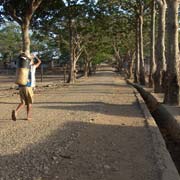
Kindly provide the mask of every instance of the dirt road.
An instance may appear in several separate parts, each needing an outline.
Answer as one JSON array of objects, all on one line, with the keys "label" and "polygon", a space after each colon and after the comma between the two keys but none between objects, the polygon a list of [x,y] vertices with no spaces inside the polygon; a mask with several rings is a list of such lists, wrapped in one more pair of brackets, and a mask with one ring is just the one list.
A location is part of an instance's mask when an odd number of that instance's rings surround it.
[{"label": "dirt road", "polygon": [[37,91],[33,112],[33,121],[25,121],[25,112],[20,113],[16,122],[10,121],[11,112],[16,106],[19,100],[17,95],[7,98],[0,98],[0,107],[1,111],[0,120],[0,180],[96,180],[160,180],[160,172],[157,165],[152,145],[151,135],[132,88],[124,83],[126,82],[114,73],[109,71],[101,71],[94,76],[88,79],[81,79],[75,84],[68,87],[54,87],[43,90]]}]

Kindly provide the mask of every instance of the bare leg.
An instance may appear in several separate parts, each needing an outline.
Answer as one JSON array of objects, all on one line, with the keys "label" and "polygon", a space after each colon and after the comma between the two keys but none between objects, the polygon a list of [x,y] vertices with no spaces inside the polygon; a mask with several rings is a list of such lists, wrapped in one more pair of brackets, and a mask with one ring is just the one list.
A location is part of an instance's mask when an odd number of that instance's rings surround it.
[{"label": "bare leg", "polygon": [[32,119],[31,114],[32,104],[28,104],[27,107],[27,120],[31,120]]},{"label": "bare leg", "polygon": [[12,120],[16,121],[16,118],[18,111],[24,107],[24,103],[22,102],[21,102],[16,109],[17,110],[13,110],[12,113]]},{"label": "bare leg", "polygon": [[19,110],[23,108],[24,107],[24,103],[23,102],[19,104],[15,111],[16,113],[17,114]]}]

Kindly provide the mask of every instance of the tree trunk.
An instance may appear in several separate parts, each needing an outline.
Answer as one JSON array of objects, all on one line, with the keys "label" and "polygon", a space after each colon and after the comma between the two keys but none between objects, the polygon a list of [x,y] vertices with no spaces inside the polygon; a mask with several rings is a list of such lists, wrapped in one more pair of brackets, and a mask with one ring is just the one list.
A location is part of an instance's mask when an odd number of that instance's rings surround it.
[{"label": "tree trunk", "polygon": [[29,57],[30,55],[30,43],[29,28],[32,17],[34,13],[37,9],[41,3],[43,1],[41,0],[35,0],[37,1],[32,1],[29,3],[28,1],[27,7],[25,9],[25,14],[22,15],[24,16],[18,16],[16,9],[13,9],[13,5],[12,7],[11,4],[9,4],[8,9],[11,17],[21,26],[22,34],[22,51],[26,53]]},{"label": "tree trunk", "polygon": [[139,19],[137,15],[136,20],[136,54],[135,63],[134,78],[134,83],[138,83],[139,81]]},{"label": "tree trunk", "polygon": [[144,62],[144,58],[143,43],[143,5],[141,0],[140,4],[140,8],[139,23],[139,44],[140,54],[139,52],[140,56],[140,72],[139,81],[141,85],[145,85],[146,84],[145,81],[145,71]]},{"label": "tree trunk", "polygon": [[151,16],[151,47],[150,62],[150,66],[149,81],[149,87],[152,88],[154,87],[153,75],[155,71],[156,66],[155,61],[155,18],[156,14],[155,9],[155,0],[152,1]]},{"label": "tree trunk", "polygon": [[[69,74],[68,78],[67,83],[73,83],[75,82],[75,78],[74,71],[75,71],[74,66],[74,59],[73,44],[73,27],[72,20],[70,16],[70,11],[69,13],[69,19],[68,23],[69,33],[69,47],[70,63],[70,67]],[[68,5],[69,7],[69,12],[70,10],[70,4]],[[70,2],[71,1],[67,2],[70,3]]]},{"label": "tree trunk", "polygon": [[86,49],[85,47],[84,49],[85,57],[84,70],[84,76],[87,77],[89,76],[89,68],[91,60],[91,58],[87,50]]},{"label": "tree trunk", "polygon": [[84,69],[84,76],[87,77],[88,77],[88,60],[85,60]]},{"label": "tree trunk", "polygon": [[133,74],[133,68],[135,59],[134,56],[134,52],[131,52],[130,55],[129,59],[130,58],[128,65],[128,79],[131,79]]},{"label": "tree trunk", "polygon": [[92,62],[90,60],[88,63],[88,76],[91,76],[92,74]]},{"label": "tree trunk", "polygon": [[165,26],[166,8],[166,4],[165,0],[159,0],[158,3],[159,11],[158,28],[157,42],[156,49],[156,64],[157,66],[156,71],[154,75],[154,91],[155,93],[159,93],[163,91],[162,86],[163,88],[163,80],[166,69],[166,65],[165,48]]},{"label": "tree trunk", "polygon": [[23,47],[22,48],[23,52],[25,52],[29,57],[30,53],[30,44],[29,29],[30,21],[26,18],[25,22],[24,20],[21,26],[22,31],[22,35]]},{"label": "tree trunk", "polygon": [[66,82],[70,83],[74,83],[75,81],[75,64],[73,54],[71,47],[70,48],[70,68],[69,72],[68,81]]},{"label": "tree trunk", "polygon": [[73,64],[74,68],[73,66],[74,72],[74,83],[77,78],[77,69],[76,64],[77,66],[77,61],[76,56],[74,51],[73,58]]},{"label": "tree trunk", "polygon": [[115,52],[114,56],[116,60],[118,67],[118,72],[121,73],[122,73],[123,62],[122,61],[119,50],[117,46],[117,45],[114,44],[113,46],[114,48],[114,54]]},{"label": "tree trunk", "polygon": [[180,100],[179,97],[180,90],[179,83],[180,83],[179,76],[179,56],[178,37],[178,15],[179,1],[177,0],[167,0],[167,45],[167,74],[168,80],[167,85],[165,91],[165,95],[164,102],[168,104],[175,105],[179,105]]}]

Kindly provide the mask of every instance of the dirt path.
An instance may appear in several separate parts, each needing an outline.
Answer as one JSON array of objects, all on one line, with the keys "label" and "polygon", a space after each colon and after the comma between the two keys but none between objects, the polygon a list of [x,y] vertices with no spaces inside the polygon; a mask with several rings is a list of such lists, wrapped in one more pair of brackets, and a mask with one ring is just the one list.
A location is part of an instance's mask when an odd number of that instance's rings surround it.
[{"label": "dirt path", "polygon": [[51,88],[36,94],[36,101],[33,112],[33,120],[30,122],[24,120],[25,116],[24,112],[19,114],[18,121],[14,122],[10,120],[11,109],[15,108],[19,99],[17,95],[10,98],[0,98],[0,107],[1,111],[0,120],[0,180],[102,180],[159,180],[160,175],[156,163],[152,146],[152,141],[150,133],[147,127],[132,88],[125,84],[123,80],[112,72],[108,71],[103,71],[86,80],[81,80],[76,84],[69,87],[58,88]]}]

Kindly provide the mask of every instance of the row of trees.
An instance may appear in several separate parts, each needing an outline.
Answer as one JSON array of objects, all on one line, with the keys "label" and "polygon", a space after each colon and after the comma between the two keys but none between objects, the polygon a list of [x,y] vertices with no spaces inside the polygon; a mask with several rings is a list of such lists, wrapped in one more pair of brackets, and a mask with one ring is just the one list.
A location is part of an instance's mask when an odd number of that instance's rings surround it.
[{"label": "row of trees", "polygon": [[[132,68],[134,68],[134,82],[139,83],[142,85],[147,85],[153,88],[155,92],[165,92],[164,102],[170,104],[174,104],[176,105],[180,103],[179,84],[179,60],[178,33],[179,35],[178,26],[178,18],[179,0],[134,0],[130,1],[122,0],[120,1],[111,1],[107,2],[99,1],[109,5],[112,8],[118,7],[118,12],[124,12],[117,17],[121,18],[121,22],[122,24],[122,19],[121,15],[125,17],[126,23],[124,24],[125,30],[120,26],[118,26],[120,31],[120,39],[117,41],[121,43],[123,39],[123,44],[119,44],[114,51],[119,59],[118,62],[119,62],[120,70],[123,62],[128,62],[128,77],[131,78],[132,76]],[[146,79],[145,68],[145,56],[149,61],[149,75],[148,80]],[[123,38],[123,32],[126,34],[126,39]],[[109,10],[107,14],[111,14]],[[113,8],[113,13],[116,11]],[[127,38],[129,35],[130,39]]]},{"label": "row of trees", "polygon": [[[66,1],[55,0],[51,1],[43,0],[31,0],[23,1],[25,0],[18,1],[14,0],[10,1],[4,0],[0,3],[1,7],[0,10],[1,18],[1,22],[5,23],[8,21],[12,21],[17,23],[21,29],[22,43],[21,50],[25,52],[26,54],[30,54],[30,48],[40,53],[43,59],[45,57],[49,54],[52,56],[62,56],[59,58],[69,60],[70,67],[70,71],[69,75],[68,82],[74,82],[76,78],[76,65],[79,60],[83,62],[85,71],[85,75],[88,75],[91,71],[93,64],[97,64],[104,59],[107,53],[106,51],[102,50],[101,46],[103,46],[100,39],[98,39],[100,33],[97,29],[98,23],[95,17],[95,5],[96,3],[92,0],[87,0],[81,1],[77,0],[73,1],[72,0]],[[2,28],[6,33],[7,26],[2,26]],[[3,37],[5,35],[2,33]],[[9,48],[8,51],[9,54]]]},{"label": "row of trees", "polygon": [[[146,3],[151,3],[151,47],[150,66],[149,83],[150,87],[153,87],[155,92],[164,92],[165,94],[164,98],[164,102],[170,104],[179,104],[180,100],[179,87],[179,57],[178,36],[179,32],[178,31],[178,18],[179,0],[153,0]],[[136,57],[136,63],[141,62],[141,52],[144,51],[140,48],[142,42],[141,25],[142,17],[139,17],[139,35],[137,39],[139,46],[140,55],[139,60]],[[141,76],[139,82],[143,85],[145,84],[145,77],[141,75],[141,72],[136,72],[136,77],[138,73]],[[136,48],[136,54],[138,54],[138,48]],[[140,9],[142,9],[144,4],[143,2]],[[140,66],[141,71],[142,70],[142,66]],[[157,35],[155,34],[157,29]],[[157,15],[157,18],[154,17]],[[141,12],[141,10],[138,11]],[[138,26],[137,29],[138,32]],[[157,9],[157,14],[156,12]],[[157,24],[156,22],[157,19]]]},{"label": "row of trees", "polygon": [[[178,33],[179,35],[178,27],[179,23],[178,20],[179,0],[134,0],[130,1],[117,1],[119,5],[125,12],[125,14],[129,14],[131,18],[131,27],[134,23],[134,29],[133,33],[135,38],[135,46],[133,47],[127,46],[132,49],[131,50],[132,53],[134,47],[135,53],[135,58],[131,57],[129,62],[129,66],[128,73],[130,79],[132,75],[132,66],[134,62],[134,82],[143,85],[147,85],[153,88],[155,92],[165,92],[164,102],[170,104],[174,104],[176,105],[180,103],[179,84],[180,86],[179,75],[179,60]],[[144,52],[149,60],[149,75],[148,80],[146,79],[145,68],[145,59]],[[125,58],[128,57],[129,52],[127,50],[126,53]]]},{"label": "row of trees", "polygon": [[[179,78],[179,50],[178,33],[179,35],[178,28],[178,19],[179,1],[177,0],[173,1],[169,0],[153,0],[151,9],[152,13],[151,22],[152,20],[151,47],[151,71],[149,79],[150,79],[150,87],[154,87],[154,91],[158,93],[159,92],[164,92],[165,94],[164,98],[164,102],[170,104],[176,104],[176,105],[180,103],[179,84],[180,83]],[[158,28],[157,37],[156,45],[155,43],[155,36],[156,38],[155,29],[156,25],[155,20],[156,11],[155,7],[156,3],[158,7],[157,11],[158,17],[157,30]]]},{"label": "row of trees", "polygon": [[[89,74],[93,65],[104,60],[110,60],[116,63],[120,72],[126,63],[128,78],[134,78],[134,81],[143,85],[149,84],[149,86],[154,88],[155,92],[165,92],[165,97],[164,102],[172,104],[179,104],[179,74],[178,21],[178,10],[179,4],[178,0],[108,0],[54,0],[50,1],[46,0],[0,0],[0,18],[1,24],[11,21],[17,22],[21,30],[22,40],[22,50],[28,54],[30,53],[30,48],[38,52],[45,57],[49,54],[69,60],[70,70],[68,82],[74,82],[76,78],[76,65],[79,61],[84,64],[85,75]],[[144,58],[149,59],[150,71],[148,81],[145,75],[145,65]],[[0,34],[7,32],[8,26],[2,25],[0,30]],[[20,44],[18,31],[16,31],[17,35],[15,41]],[[18,50],[9,48],[11,52]],[[9,29],[13,29],[12,25]],[[2,53],[5,50],[1,49]]]}]

